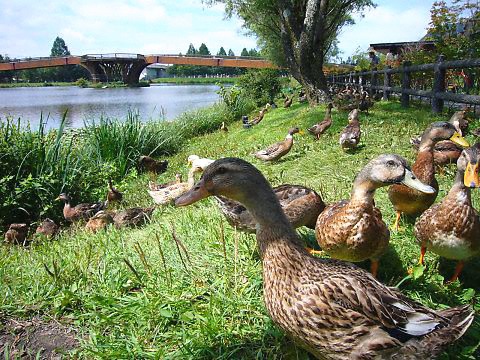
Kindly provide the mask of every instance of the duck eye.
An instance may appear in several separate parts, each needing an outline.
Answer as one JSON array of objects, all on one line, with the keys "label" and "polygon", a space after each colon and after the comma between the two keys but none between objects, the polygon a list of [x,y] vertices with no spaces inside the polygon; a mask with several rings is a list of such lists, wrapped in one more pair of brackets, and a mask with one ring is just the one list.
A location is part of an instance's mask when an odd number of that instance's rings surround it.
[{"label": "duck eye", "polygon": [[395,166],[395,162],[393,160],[389,160],[388,162],[387,160],[387,165],[390,166]]},{"label": "duck eye", "polygon": [[228,170],[224,167],[220,167],[217,169],[217,173],[220,174],[225,174],[227,171]]}]

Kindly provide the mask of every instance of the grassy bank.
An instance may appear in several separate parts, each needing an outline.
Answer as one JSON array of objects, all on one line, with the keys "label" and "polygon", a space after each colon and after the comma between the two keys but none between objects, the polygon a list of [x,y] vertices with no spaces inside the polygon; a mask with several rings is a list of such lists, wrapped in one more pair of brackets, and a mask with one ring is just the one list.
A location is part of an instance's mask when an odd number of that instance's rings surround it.
[{"label": "grassy bank", "polygon": [[232,77],[228,78],[202,77],[197,78],[181,77],[176,77],[172,78],[161,78],[153,79],[151,83],[158,84],[156,83],[179,84],[218,84],[216,83],[225,84],[233,84],[236,82],[236,78]]},{"label": "grassy bank", "polygon": [[[184,208],[163,207],[155,211],[151,223],[141,229],[119,230],[112,228],[94,235],[85,232],[80,225],[66,228],[55,241],[34,243],[30,248],[0,246],[0,295],[0,316],[27,318],[39,314],[45,318],[53,317],[78,329],[81,346],[76,355],[83,358],[240,359],[307,359],[306,353],[296,347],[270,321],[262,301],[261,267],[254,236],[238,233],[226,223],[212,199]],[[414,153],[409,144],[410,136],[420,133],[430,122],[448,117],[434,117],[425,109],[403,109],[396,103],[378,103],[368,116],[362,115],[362,147],[354,154],[344,154],[338,144],[338,134],[347,122],[347,113],[334,111],[332,128],[318,141],[307,135],[297,137],[292,151],[278,163],[266,164],[252,158],[251,153],[285,137],[288,128],[295,125],[305,129],[323,118],[325,107],[313,108],[297,104],[288,109],[276,109],[268,113],[260,125],[246,131],[238,122],[230,124],[228,133],[217,131],[207,133],[219,123],[199,118],[198,114],[186,115],[184,132],[167,142],[172,150],[155,154],[172,154],[168,171],[157,178],[159,182],[169,180],[178,172],[187,174],[186,157],[191,154],[212,158],[231,156],[241,157],[254,163],[274,185],[289,183],[306,185],[319,191],[327,203],[348,197],[355,175],[374,156],[384,153],[398,153],[413,161]],[[442,279],[452,273],[454,264],[427,252],[428,268],[415,279],[409,278],[400,284],[402,292],[430,307],[441,308],[480,300],[478,280],[480,269],[475,260],[467,264],[460,282],[444,287]],[[404,221],[402,233],[392,233],[390,249],[380,260],[379,279],[392,287],[404,279],[408,268],[416,263],[420,251],[414,240],[412,224]],[[153,204],[146,191],[149,177],[135,174],[129,176],[117,186],[124,192],[125,207]],[[443,359],[476,359],[480,337],[480,323],[477,318],[468,333],[444,355]],[[388,224],[393,224],[394,214],[385,189],[380,189],[374,198]],[[101,157],[115,156],[122,147],[109,151],[120,134],[101,135],[98,129],[98,146],[105,149]],[[455,169],[453,165],[442,175],[437,176],[441,189],[438,199],[443,198],[451,185]],[[313,230],[301,229],[301,235],[314,244]],[[474,190],[474,204],[480,208],[480,193]],[[105,193],[105,185],[96,184],[99,194]],[[80,176],[92,169],[85,167],[75,173]],[[58,204],[52,211],[62,212]],[[85,139],[93,141],[87,131]],[[87,200],[77,195],[76,200]]]},{"label": "grassy bank", "polygon": [[28,87],[41,87],[60,86],[74,86],[77,84],[73,82],[50,82],[30,83],[26,83],[20,82],[22,83],[0,83],[0,88],[7,88]]}]

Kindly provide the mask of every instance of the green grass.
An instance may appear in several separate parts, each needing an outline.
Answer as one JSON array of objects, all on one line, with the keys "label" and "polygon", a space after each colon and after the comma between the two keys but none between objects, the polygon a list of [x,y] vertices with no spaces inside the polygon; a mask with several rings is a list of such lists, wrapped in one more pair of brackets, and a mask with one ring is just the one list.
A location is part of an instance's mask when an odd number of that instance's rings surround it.
[{"label": "green grass", "polygon": [[31,83],[21,82],[19,83],[0,83],[0,88],[6,88],[27,87],[37,87],[56,86],[73,86],[77,84],[74,82],[47,82]]},{"label": "green grass", "polygon": [[[269,319],[262,300],[261,264],[256,249],[255,236],[235,232],[222,217],[213,200],[209,199],[185,208],[164,207],[155,211],[151,223],[141,229],[119,230],[112,228],[94,235],[85,232],[80,225],[65,228],[58,240],[34,243],[30,248],[7,246],[0,247],[0,295],[0,315],[22,317],[40,314],[66,318],[80,329],[82,344],[79,355],[83,358],[240,359],[307,359],[306,353],[291,343]],[[218,131],[186,140],[176,154],[168,158],[170,162],[168,171],[158,177],[158,181],[172,180],[176,172],[187,173],[186,158],[190,153],[212,158],[235,156],[249,160],[261,170],[273,185],[290,183],[306,185],[319,191],[327,203],[349,197],[354,176],[372,158],[381,153],[398,153],[412,161],[415,155],[409,144],[410,137],[421,132],[430,122],[448,117],[433,116],[422,108],[402,109],[396,102],[382,103],[376,104],[370,115],[361,115],[362,131],[361,148],[354,154],[345,154],[338,144],[338,134],[348,121],[346,112],[333,112],[333,125],[318,142],[308,135],[296,136],[293,150],[280,161],[268,165],[253,158],[250,153],[283,138],[289,127],[296,125],[305,129],[323,118],[325,107],[311,108],[296,104],[289,109],[277,109],[269,112],[258,126],[248,130],[243,129],[240,123],[230,124],[228,134]],[[427,252],[427,268],[417,279],[407,278],[399,287],[404,293],[430,307],[441,308],[480,300],[477,293],[480,268],[474,260],[467,264],[461,278],[462,282],[445,287],[442,280],[452,274],[454,264]],[[419,253],[413,234],[411,222],[402,221],[403,232],[392,233],[389,251],[381,258],[379,279],[392,287],[406,277],[407,269],[416,263]],[[477,319],[466,335],[446,352],[441,359],[473,359],[480,340],[480,323]],[[119,186],[124,193],[125,207],[152,204],[146,191],[148,176],[142,175],[128,179]],[[389,226],[393,223],[394,213],[385,188],[376,192],[375,200]],[[444,175],[437,175],[441,189],[438,199],[442,199],[452,183],[455,168],[451,165]],[[301,235],[314,244],[314,231],[301,229]],[[474,191],[474,203],[479,207],[480,195]]]},{"label": "green grass", "polygon": [[223,84],[233,84],[237,81],[235,77],[224,78],[208,77],[199,77],[195,78],[183,77],[175,77],[171,78],[162,78],[152,79],[152,83],[156,84],[157,83],[183,84],[216,84],[218,83]]}]

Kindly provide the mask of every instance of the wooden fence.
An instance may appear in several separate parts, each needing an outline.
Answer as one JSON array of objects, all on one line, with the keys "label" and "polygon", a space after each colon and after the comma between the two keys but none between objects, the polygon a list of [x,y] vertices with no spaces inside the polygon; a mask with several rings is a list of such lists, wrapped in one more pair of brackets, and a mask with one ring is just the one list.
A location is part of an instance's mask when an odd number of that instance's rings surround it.
[{"label": "wooden fence", "polygon": [[[382,70],[377,70],[357,72],[353,72],[341,74],[334,74],[327,76],[327,81],[333,85],[348,85],[369,90],[370,94],[379,90],[383,91],[383,99],[387,100],[392,93],[400,94],[401,102],[402,106],[407,107],[409,106],[411,96],[430,98],[433,113],[438,113],[442,112],[445,101],[474,105],[480,105],[480,95],[475,95],[461,94],[448,91],[446,84],[446,74],[448,69],[461,69],[463,74],[463,69],[480,68],[480,59],[445,61],[443,56],[441,55],[436,63],[417,65],[412,65],[407,61],[397,68],[386,68]],[[412,88],[412,74],[420,72],[420,76],[433,71],[433,76],[431,88],[429,90]],[[395,74],[400,74],[401,86],[392,86],[392,77]],[[383,75],[383,86],[379,82],[379,78]]]}]

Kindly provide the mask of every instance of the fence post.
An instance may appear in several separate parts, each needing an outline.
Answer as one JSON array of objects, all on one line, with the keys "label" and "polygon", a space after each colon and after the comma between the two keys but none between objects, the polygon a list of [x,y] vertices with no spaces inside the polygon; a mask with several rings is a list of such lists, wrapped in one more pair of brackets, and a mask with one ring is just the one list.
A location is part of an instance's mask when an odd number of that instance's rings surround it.
[{"label": "fence post", "polygon": [[384,69],[384,79],[383,90],[383,94],[382,99],[386,101],[387,100],[389,99],[389,92],[386,88],[391,86],[391,74],[386,71],[387,69],[388,68]]},{"label": "fence post", "polygon": [[434,79],[432,93],[432,113],[441,113],[443,109],[444,103],[442,99],[437,98],[437,93],[445,92],[445,78],[446,70],[440,67],[441,63],[445,60],[445,55],[439,55],[438,59],[434,66]]},{"label": "fence post", "polygon": [[409,105],[410,95],[405,92],[403,91],[410,88],[411,84],[411,79],[410,72],[406,71],[406,69],[405,68],[411,65],[411,61],[405,61],[404,63],[403,61],[402,78],[402,87],[401,102],[401,106],[404,107],[409,107]]},{"label": "fence post", "polygon": [[370,96],[374,96],[372,95],[377,91],[371,87],[379,85],[378,84],[378,79],[377,68],[374,68],[371,72],[370,90],[369,92]]}]

